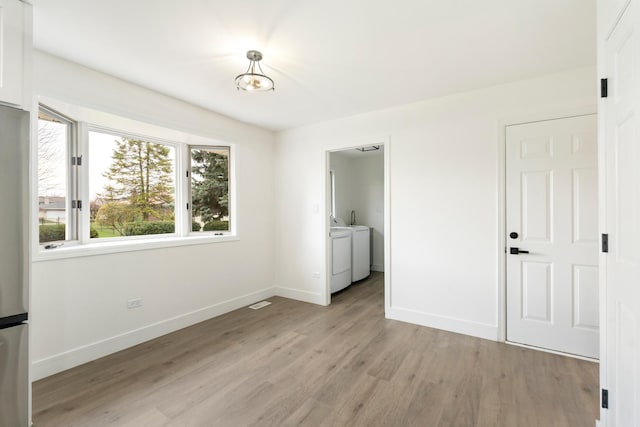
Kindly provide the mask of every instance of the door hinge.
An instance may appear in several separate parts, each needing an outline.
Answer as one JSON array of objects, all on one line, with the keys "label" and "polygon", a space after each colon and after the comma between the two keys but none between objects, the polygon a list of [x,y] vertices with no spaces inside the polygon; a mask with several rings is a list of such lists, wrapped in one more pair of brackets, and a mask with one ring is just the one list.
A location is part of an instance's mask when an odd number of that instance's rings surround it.
[{"label": "door hinge", "polygon": [[603,78],[602,80],[601,78],[601,87],[600,85],[601,93],[601,98],[607,98],[608,94],[608,80],[607,78]]},{"label": "door hinge", "polygon": [[187,179],[189,176],[189,172],[187,169],[186,174]]},{"label": "door hinge", "polygon": [[608,239],[608,234],[602,234],[601,237],[601,251],[604,253],[608,253],[608,248],[609,244]]},{"label": "door hinge", "polygon": [[607,409],[608,409],[608,390],[604,389],[602,389],[601,404],[602,408]]},{"label": "door hinge", "polygon": [[186,203],[186,209],[189,210],[189,203]]},{"label": "door hinge", "polygon": [[76,208],[81,210],[82,208],[82,201],[80,200],[72,200],[71,202],[71,206],[73,209],[77,209]]},{"label": "door hinge", "polygon": [[71,164],[75,166],[81,166],[82,164],[82,156],[77,156],[79,157],[72,157],[71,160]]}]

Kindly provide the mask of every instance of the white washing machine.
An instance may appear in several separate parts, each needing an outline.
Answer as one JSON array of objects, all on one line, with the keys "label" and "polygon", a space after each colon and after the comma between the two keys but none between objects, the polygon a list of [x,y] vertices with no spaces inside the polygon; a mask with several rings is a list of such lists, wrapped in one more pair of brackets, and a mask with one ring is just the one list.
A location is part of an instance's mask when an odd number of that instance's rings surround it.
[{"label": "white washing machine", "polygon": [[356,225],[346,226],[343,220],[340,218],[331,217],[332,230],[345,229],[351,231],[351,281],[354,282],[364,279],[370,275],[371,260],[370,255],[371,248],[370,243],[371,234],[369,226]]},{"label": "white washing machine", "polygon": [[342,227],[332,227],[330,232],[331,246],[331,282],[330,280],[331,293],[339,291],[349,286],[352,280],[351,268],[352,260],[352,233],[348,228]]},{"label": "white washing machine", "polygon": [[370,230],[369,226],[353,225],[349,227],[352,234],[352,254],[351,264],[352,283],[363,279],[370,275]]}]

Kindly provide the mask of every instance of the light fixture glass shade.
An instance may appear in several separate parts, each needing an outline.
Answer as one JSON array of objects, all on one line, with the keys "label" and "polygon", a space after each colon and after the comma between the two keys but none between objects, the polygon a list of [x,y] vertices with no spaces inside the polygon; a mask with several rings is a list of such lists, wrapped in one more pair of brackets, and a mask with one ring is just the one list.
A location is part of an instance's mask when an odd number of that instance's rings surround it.
[{"label": "light fixture glass shade", "polygon": [[256,50],[247,51],[247,57],[250,61],[249,66],[246,72],[237,76],[235,79],[235,83],[238,90],[242,89],[249,92],[259,92],[273,90],[275,89],[274,81],[270,77],[266,76],[262,70],[259,62],[262,58],[262,54]]},{"label": "light fixture glass shade", "polygon": [[236,85],[238,89],[242,89],[246,91],[266,91],[274,89],[274,83],[272,79],[267,76],[262,74],[252,73],[246,73],[239,75],[236,79]]}]

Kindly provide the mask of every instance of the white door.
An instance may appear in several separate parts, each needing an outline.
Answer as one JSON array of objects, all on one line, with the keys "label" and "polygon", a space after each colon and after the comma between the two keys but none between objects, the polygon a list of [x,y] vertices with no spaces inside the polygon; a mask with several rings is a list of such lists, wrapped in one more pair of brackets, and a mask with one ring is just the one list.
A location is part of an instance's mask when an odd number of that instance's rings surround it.
[{"label": "white door", "polygon": [[609,393],[609,408],[606,412],[607,426],[640,426],[640,6],[633,0],[606,43],[606,64],[609,87],[607,99],[603,101],[605,120],[604,142],[605,160],[605,226],[603,231],[609,235],[609,250],[605,257],[605,283],[603,288],[606,296],[605,355],[605,385]]},{"label": "white door", "polygon": [[598,222],[597,215],[597,148],[596,115],[581,116],[509,126],[506,131],[506,183],[507,341],[594,358],[599,356]]}]

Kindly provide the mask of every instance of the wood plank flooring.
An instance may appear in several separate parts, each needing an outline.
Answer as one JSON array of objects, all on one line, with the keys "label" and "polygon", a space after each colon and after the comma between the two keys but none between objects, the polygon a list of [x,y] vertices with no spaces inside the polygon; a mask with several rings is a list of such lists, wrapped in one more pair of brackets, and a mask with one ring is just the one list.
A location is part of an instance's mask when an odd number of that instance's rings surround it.
[{"label": "wood plank flooring", "polygon": [[551,426],[592,427],[598,415],[598,364],[384,319],[383,280],[379,272],[334,297],[331,307],[323,307],[280,298],[271,298],[272,305],[256,311],[244,308],[33,383],[34,426],[234,426]]}]

